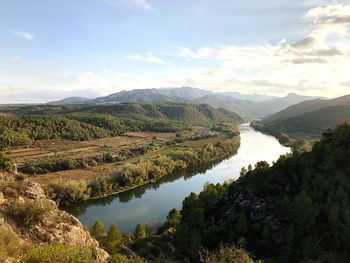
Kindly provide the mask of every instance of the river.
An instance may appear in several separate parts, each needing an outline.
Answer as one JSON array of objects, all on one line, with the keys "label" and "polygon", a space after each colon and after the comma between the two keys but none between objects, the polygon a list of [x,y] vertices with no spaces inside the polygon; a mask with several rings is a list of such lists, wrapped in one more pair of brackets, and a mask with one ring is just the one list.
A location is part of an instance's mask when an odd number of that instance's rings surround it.
[{"label": "river", "polygon": [[205,183],[221,183],[229,179],[234,179],[238,178],[242,166],[246,167],[250,164],[254,165],[258,161],[264,160],[270,163],[278,159],[280,155],[289,152],[289,148],[282,146],[276,138],[261,133],[254,130],[247,124],[243,124],[239,126],[241,137],[241,145],[236,155],[228,159],[215,164],[208,164],[202,167],[190,170],[183,173],[165,178],[157,183],[153,183],[119,194],[96,200],[91,200],[72,205],[64,209],[77,217],[85,225],[89,227],[97,220],[101,220],[107,228],[113,223],[118,225],[119,229],[123,232],[129,232],[134,230],[135,226],[139,223],[148,223],[163,222],[171,209],[176,208],[180,209],[183,199],[192,192],[198,193],[202,190]]}]

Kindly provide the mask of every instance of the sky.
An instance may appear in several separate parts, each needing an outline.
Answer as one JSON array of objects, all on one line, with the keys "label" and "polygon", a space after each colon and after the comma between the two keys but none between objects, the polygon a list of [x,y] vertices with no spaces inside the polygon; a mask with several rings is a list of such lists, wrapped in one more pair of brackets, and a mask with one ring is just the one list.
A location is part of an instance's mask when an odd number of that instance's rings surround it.
[{"label": "sky", "polygon": [[293,92],[305,95],[314,95],[332,98],[350,94],[350,0],[311,0],[295,1],[287,0],[98,0],[1,0],[0,9],[0,103],[14,103],[45,102],[71,96],[78,96],[92,98],[130,89],[190,86],[215,91],[236,91],[245,94],[255,93],[280,96]]}]

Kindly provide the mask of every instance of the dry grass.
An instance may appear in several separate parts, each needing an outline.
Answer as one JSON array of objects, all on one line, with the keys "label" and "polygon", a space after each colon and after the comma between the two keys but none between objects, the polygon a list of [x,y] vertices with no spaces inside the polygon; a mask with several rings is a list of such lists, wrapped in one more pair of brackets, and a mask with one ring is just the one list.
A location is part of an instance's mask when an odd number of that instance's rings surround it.
[{"label": "dry grass", "polygon": [[[130,132],[120,136],[95,140],[81,142],[62,140],[53,140],[36,142],[32,147],[12,149],[10,154],[17,164],[20,165],[29,160],[37,160],[52,155],[57,154],[72,158],[86,158],[102,154],[107,151],[113,154],[117,154],[125,150],[147,145],[154,143],[162,146],[158,147],[147,153],[142,157],[150,158],[159,154],[167,154],[177,149],[182,149],[190,147],[200,147],[208,143],[214,144],[225,139],[224,134],[213,138],[195,141],[189,141],[173,146],[166,146],[166,142],[176,139],[176,133],[133,132]],[[109,175],[119,169],[119,167],[127,162],[132,162],[137,161],[140,156],[134,156],[117,163],[105,163],[86,169],[79,169],[55,172],[45,174],[31,177],[28,179],[44,185],[59,180],[83,180],[89,181],[94,178]],[[205,131],[202,127],[198,127],[191,131],[185,131],[180,134],[185,137],[200,133]]]}]

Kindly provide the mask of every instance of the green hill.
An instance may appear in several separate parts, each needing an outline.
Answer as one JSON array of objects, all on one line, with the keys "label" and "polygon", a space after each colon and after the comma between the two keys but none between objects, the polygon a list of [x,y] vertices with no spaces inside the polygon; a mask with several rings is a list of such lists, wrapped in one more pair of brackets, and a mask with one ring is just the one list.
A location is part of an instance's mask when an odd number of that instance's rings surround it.
[{"label": "green hill", "polygon": [[350,234],[350,167],[350,121],[325,134],[320,142],[316,143],[311,152],[283,156],[271,167],[265,162],[261,162],[256,165],[254,170],[243,171],[241,176],[235,183],[220,185],[207,185],[199,195],[193,193],[183,201],[180,223],[176,227],[174,243],[177,253],[196,261],[200,250],[206,249],[213,250],[222,244],[235,244],[245,249],[253,256],[268,262],[349,262]]},{"label": "green hill", "polygon": [[324,132],[328,129],[334,128],[337,124],[342,122],[345,120],[350,119],[350,104],[345,106],[335,106],[323,108],[312,112],[305,113],[301,115],[269,123],[264,126],[264,130],[271,134],[280,133],[285,133],[293,137],[302,137],[303,135],[311,137],[319,137],[323,131]]},{"label": "green hill", "polygon": [[151,104],[129,103],[120,103],[122,104],[101,105],[93,106],[85,105],[55,106],[49,105],[45,105],[6,107],[1,110],[6,114],[0,116],[0,148],[5,148],[11,146],[18,146],[27,145],[38,140],[55,139],[84,140],[95,139],[118,135],[130,131],[176,132],[182,130],[189,129],[193,126],[202,126],[209,127],[220,124],[227,123],[234,125],[243,122],[243,119],[235,113],[225,110],[217,110],[208,105],[195,105],[183,103],[165,103]]},{"label": "green hill", "polygon": [[306,101],[292,106],[271,116],[266,118],[259,122],[254,122],[253,125],[256,129],[269,133],[278,137],[280,134],[284,133],[293,138],[319,138],[323,132],[324,132],[328,129],[333,129],[339,123],[350,118],[350,95],[330,100],[316,100]]}]

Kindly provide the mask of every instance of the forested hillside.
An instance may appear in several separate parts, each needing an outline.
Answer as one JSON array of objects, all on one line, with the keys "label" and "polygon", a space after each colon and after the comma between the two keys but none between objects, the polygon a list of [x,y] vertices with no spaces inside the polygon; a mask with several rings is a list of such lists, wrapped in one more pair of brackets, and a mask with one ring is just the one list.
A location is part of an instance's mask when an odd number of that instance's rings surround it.
[{"label": "forested hillside", "polygon": [[252,124],[257,129],[268,133],[280,138],[288,136],[294,139],[302,139],[306,138],[311,139],[320,138],[321,134],[328,129],[332,129],[336,127],[336,125],[350,118],[350,96],[344,96],[342,97],[330,100],[316,100],[306,101],[292,106],[271,116]]},{"label": "forested hillside", "polygon": [[0,147],[2,149],[13,146],[21,146],[28,145],[38,140],[57,139],[77,140],[79,141],[102,138],[119,135],[128,131],[144,131],[167,132],[175,132],[181,130],[189,129],[194,125],[210,127],[215,124],[228,123],[235,124],[243,122],[243,119],[235,113],[220,109],[215,109],[207,105],[197,105],[173,103],[147,104],[128,103],[121,104],[98,106],[53,106],[43,105],[16,107],[1,107],[0,112],[4,113],[0,118]]},{"label": "forested hillside", "polygon": [[271,167],[265,162],[258,163],[254,169],[242,170],[241,178],[230,185],[207,185],[199,195],[193,193],[183,201],[180,221],[177,225],[174,244],[180,254],[197,262],[201,246],[211,250],[218,247],[221,243],[238,244],[249,252],[255,257],[270,262],[347,262],[349,258],[350,236],[350,180],[348,176],[350,172],[350,121],[339,126],[334,130],[324,134],[321,141],[315,144],[311,152],[295,153],[288,156],[283,156]]}]

